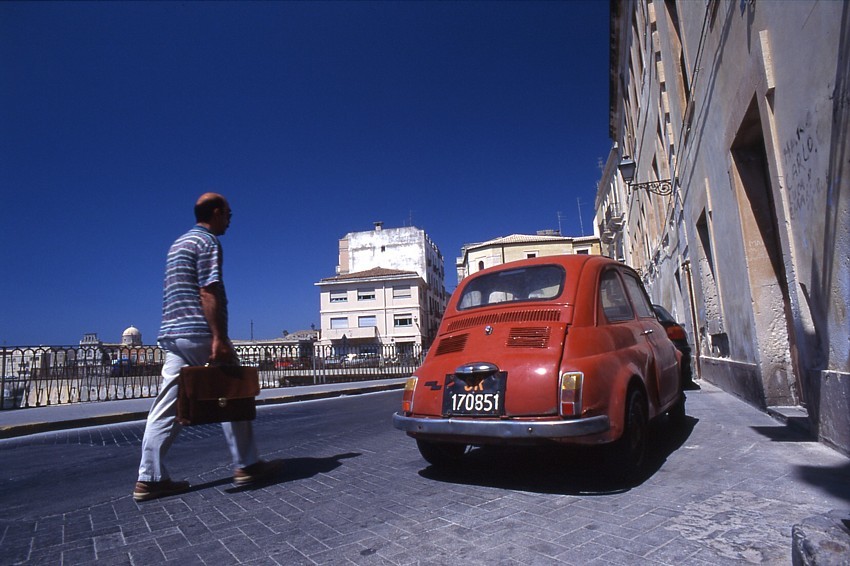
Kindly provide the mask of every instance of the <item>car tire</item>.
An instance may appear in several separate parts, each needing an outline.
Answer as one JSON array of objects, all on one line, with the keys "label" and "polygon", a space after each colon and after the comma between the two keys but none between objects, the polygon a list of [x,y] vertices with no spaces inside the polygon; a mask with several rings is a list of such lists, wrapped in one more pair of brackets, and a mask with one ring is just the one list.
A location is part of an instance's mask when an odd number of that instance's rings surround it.
[{"label": "car tire", "polygon": [[611,456],[609,463],[612,472],[616,478],[625,480],[633,477],[639,473],[645,464],[648,440],[648,422],[645,399],[643,393],[638,389],[630,389],[628,395],[626,403],[623,435],[610,446]]},{"label": "car tire", "polygon": [[448,467],[457,465],[466,452],[467,448],[467,444],[460,444],[430,441],[417,439],[417,446],[422,457],[430,464],[436,467]]}]

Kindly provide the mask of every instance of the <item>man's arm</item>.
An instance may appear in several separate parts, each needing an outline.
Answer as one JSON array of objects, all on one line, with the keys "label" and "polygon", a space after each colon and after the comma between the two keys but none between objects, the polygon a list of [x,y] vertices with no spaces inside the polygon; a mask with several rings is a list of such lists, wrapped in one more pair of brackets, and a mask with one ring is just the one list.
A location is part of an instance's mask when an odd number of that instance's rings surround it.
[{"label": "man's arm", "polygon": [[234,363],[238,360],[228,336],[227,321],[227,303],[222,283],[216,282],[200,289],[200,297],[203,313],[212,332],[212,347],[210,361],[220,363]]}]

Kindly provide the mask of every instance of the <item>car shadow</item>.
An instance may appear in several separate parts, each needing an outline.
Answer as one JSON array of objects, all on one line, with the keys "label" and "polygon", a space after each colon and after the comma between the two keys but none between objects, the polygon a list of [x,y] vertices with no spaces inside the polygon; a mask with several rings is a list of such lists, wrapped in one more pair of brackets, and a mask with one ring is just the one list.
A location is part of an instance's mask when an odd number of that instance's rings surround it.
[{"label": "car shadow", "polygon": [[446,483],[472,485],[538,493],[570,495],[606,495],[626,492],[648,480],[663,466],[669,456],[685,444],[699,419],[688,417],[682,424],[674,425],[665,416],[649,428],[651,437],[646,462],[640,475],[626,480],[619,478],[609,465],[606,450],[601,447],[526,446],[485,446],[469,450],[457,466],[447,467],[428,466],[419,472],[421,477]]}]

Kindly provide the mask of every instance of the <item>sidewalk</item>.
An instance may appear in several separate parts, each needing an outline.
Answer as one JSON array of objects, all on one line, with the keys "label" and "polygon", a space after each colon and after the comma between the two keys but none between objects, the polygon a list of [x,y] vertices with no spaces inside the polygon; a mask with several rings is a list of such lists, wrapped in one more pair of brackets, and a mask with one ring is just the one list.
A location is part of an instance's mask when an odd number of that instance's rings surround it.
[{"label": "sidewalk", "polygon": [[[112,424],[146,419],[153,400],[152,398],[77,403],[18,409],[9,409],[0,411],[0,439],[16,437],[45,432],[108,424]],[[279,404],[403,388],[406,378],[387,379],[278,388],[263,389],[257,399],[257,406]]]}]

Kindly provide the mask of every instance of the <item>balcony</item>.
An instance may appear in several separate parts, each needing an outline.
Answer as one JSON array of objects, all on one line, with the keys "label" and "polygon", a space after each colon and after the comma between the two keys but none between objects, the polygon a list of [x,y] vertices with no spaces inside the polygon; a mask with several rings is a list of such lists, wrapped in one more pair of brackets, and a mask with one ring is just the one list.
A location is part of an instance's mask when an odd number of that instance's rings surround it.
[{"label": "balcony", "polygon": [[617,206],[608,205],[605,215],[605,221],[604,228],[605,230],[616,231],[622,230],[625,216],[623,212]]},{"label": "balcony", "polygon": [[377,327],[355,327],[351,328],[327,329],[322,331],[322,335],[323,339],[332,341],[341,340],[345,336],[348,340],[357,339],[373,339],[378,337],[378,331]]}]

